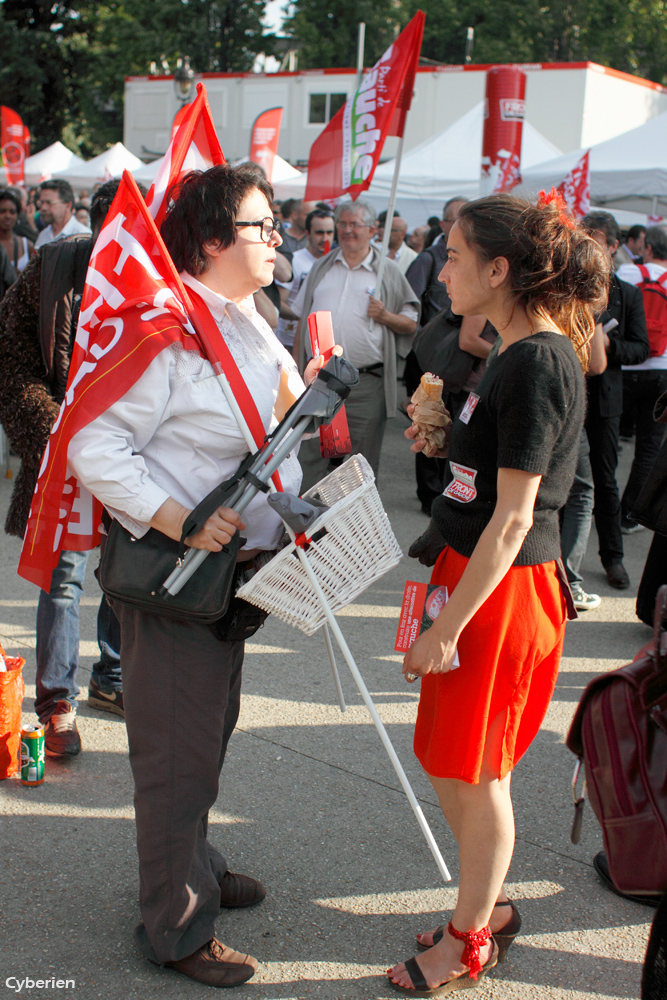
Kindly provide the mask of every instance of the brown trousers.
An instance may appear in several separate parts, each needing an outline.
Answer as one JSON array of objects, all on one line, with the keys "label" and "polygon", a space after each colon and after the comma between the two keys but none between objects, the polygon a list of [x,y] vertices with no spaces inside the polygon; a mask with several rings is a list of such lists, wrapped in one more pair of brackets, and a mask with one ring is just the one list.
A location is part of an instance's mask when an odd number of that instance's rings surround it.
[{"label": "brown trousers", "polygon": [[121,627],[123,689],[131,768],[135,787],[135,813],[140,876],[140,908],[143,923],[138,926],[134,938],[146,958],[161,964],[190,955],[214,936],[214,923],[219,914],[219,881],[227,869],[226,859],[207,842],[208,813],[217,800],[219,778],[227,745],[238,718],[244,648],[242,642],[221,642],[206,625],[175,621],[113,602]]}]

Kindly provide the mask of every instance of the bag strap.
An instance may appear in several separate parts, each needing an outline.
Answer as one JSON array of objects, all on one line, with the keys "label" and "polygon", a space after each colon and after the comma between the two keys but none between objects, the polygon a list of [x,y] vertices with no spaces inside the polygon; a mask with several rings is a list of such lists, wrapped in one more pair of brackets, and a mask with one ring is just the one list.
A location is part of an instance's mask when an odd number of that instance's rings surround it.
[{"label": "bag strap", "polygon": [[656,282],[666,287],[667,283],[667,270],[665,270],[665,272],[656,279],[655,278]]},{"label": "bag strap", "polygon": [[[186,294],[190,299],[194,307],[189,313],[198,333],[203,334],[204,346],[208,343],[218,359],[216,374],[223,373],[226,377],[238,405],[244,417],[257,448],[261,448],[267,439],[267,435],[255,402],[241,374],[237,364],[209,309],[200,295],[189,286],[184,286]],[[282,490],[279,474],[275,472],[272,477],[277,489]],[[216,371],[216,362],[209,355],[208,359]]]},{"label": "bag strap", "polygon": [[643,282],[649,282],[652,280],[650,274],[647,267],[643,264],[639,264],[635,266],[637,266],[642,276]]}]

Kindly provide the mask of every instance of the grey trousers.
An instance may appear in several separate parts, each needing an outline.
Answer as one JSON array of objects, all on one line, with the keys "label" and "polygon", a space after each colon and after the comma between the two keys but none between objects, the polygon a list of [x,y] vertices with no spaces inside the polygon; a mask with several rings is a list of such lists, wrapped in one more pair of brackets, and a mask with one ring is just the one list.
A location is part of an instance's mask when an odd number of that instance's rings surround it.
[{"label": "grey trousers", "polygon": [[[362,453],[370,464],[377,480],[379,469],[381,448],[387,419],[384,391],[384,377],[380,368],[378,374],[360,372],[360,383],[351,390],[349,397],[345,402],[345,406],[352,445],[352,454]],[[302,493],[309,489],[334,469],[343,459],[326,459],[321,456],[319,438],[302,442],[299,454],[299,459],[304,472]]]},{"label": "grey trousers", "polygon": [[141,922],[134,937],[144,956],[160,964],[190,955],[214,936],[214,923],[220,912],[220,891],[218,882],[228,868],[225,858],[207,842],[208,813],[218,797],[218,782],[228,742],[238,718],[244,643],[218,641],[206,625],[175,621],[113,602],[121,629],[123,690],[130,759],[135,788],[134,802],[139,861]]}]

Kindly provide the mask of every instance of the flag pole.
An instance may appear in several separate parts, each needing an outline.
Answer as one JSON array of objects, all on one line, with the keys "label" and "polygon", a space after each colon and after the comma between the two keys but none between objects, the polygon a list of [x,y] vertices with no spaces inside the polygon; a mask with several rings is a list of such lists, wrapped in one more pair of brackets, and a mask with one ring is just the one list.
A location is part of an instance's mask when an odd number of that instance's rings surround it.
[{"label": "flag pole", "polygon": [[358,26],[358,40],[357,63],[357,89],[361,86],[363,75],[364,58],[365,38],[365,28],[366,26],[364,22],[360,22]]},{"label": "flag pole", "polygon": [[[381,288],[385,267],[393,217],[397,194],[397,188],[402,157],[404,140],[404,135],[400,135],[398,144],[394,172],[385,222],[383,237],[380,254],[380,260],[377,274],[375,290],[375,297],[381,300]],[[374,329],[374,321],[370,320],[370,329]]]}]

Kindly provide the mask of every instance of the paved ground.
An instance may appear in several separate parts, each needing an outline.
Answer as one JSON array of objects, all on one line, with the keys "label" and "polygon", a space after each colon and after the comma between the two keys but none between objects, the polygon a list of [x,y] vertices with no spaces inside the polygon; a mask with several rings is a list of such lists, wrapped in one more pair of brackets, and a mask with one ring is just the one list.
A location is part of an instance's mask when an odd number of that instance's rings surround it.
[{"label": "paved ground", "polygon": [[[270,892],[263,906],[220,918],[217,933],[225,942],[256,955],[262,964],[254,981],[233,994],[241,1000],[384,1000],[395,995],[382,976],[387,966],[414,953],[414,934],[437,924],[454,899],[457,873],[454,844],[410,747],[418,695],[402,681],[393,643],[404,579],[426,579],[426,570],[406,559],[341,614],[341,625],[454,876],[444,887],[349,673],[341,662],[348,712],[338,711],[321,637],[309,638],[271,618],[247,649],[242,716],[231,742],[222,791],[212,819],[212,839],[224,848],[235,868],[263,878]],[[0,784],[2,851],[0,863],[0,996],[121,1000],[202,996],[211,992],[172,972],[151,967],[135,951],[130,934],[138,918],[132,791],[123,721],[86,708],[86,686],[95,654],[95,615],[100,593],[90,571],[82,611],[79,724],[85,752],[68,764],[49,763],[45,784],[30,789],[11,779]],[[589,808],[580,846],[570,844],[572,759],[563,740],[581,690],[593,675],[625,663],[650,636],[634,614],[635,593],[650,538],[646,531],[625,540],[633,589],[620,595],[608,587],[595,553],[597,540],[592,534],[586,566],[586,586],[604,596],[601,607],[569,625],[559,684],[543,729],[514,775],[518,843],[509,877],[511,894],[518,902],[526,928],[503,966],[475,994],[482,998],[569,1000],[638,998],[641,968],[652,911],[613,896],[601,886],[590,863],[602,840]],[[2,536],[0,560],[0,641],[9,652],[26,656],[25,722],[33,721],[35,588],[15,576],[19,541]],[[426,524],[414,494],[410,454],[400,436],[404,426],[398,418],[386,439],[381,494],[404,551]],[[75,980],[75,988],[16,989],[26,977]],[[0,506],[5,510],[12,483],[0,480]],[[620,456],[627,475],[630,446]]]}]

